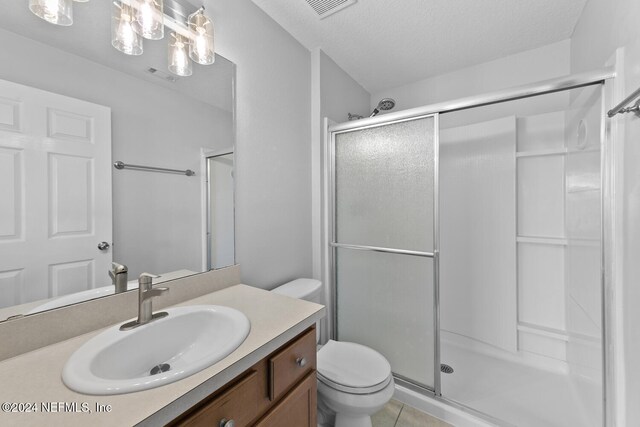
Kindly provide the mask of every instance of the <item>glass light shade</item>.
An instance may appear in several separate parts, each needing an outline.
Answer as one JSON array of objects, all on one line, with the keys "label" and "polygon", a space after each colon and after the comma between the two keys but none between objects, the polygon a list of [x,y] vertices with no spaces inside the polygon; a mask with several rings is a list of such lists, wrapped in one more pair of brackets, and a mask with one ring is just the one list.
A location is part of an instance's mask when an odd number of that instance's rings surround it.
[{"label": "glass light shade", "polygon": [[113,1],[112,26],[112,44],[115,48],[128,55],[141,55],[143,51],[142,37],[134,31],[132,24],[134,11],[131,6],[116,0],[117,1]]},{"label": "glass light shade", "polygon": [[192,39],[189,48],[189,56],[194,62],[205,65],[213,64],[215,60],[214,41],[214,30],[212,21],[203,13],[203,7],[188,17],[188,25],[192,35]]},{"label": "glass light shade", "polygon": [[29,0],[29,8],[35,15],[48,22],[56,25],[69,26],[73,24],[73,17],[72,0]]},{"label": "glass light shade", "polygon": [[147,39],[154,40],[159,40],[164,37],[163,8],[163,0],[137,0],[134,4],[134,15],[133,28],[138,34]]},{"label": "glass light shade", "polygon": [[171,39],[168,45],[168,68],[170,72],[176,75],[185,77],[192,75],[192,64],[189,58],[188,49],[189,42],[188,38],[176,33],[171,33]]}]

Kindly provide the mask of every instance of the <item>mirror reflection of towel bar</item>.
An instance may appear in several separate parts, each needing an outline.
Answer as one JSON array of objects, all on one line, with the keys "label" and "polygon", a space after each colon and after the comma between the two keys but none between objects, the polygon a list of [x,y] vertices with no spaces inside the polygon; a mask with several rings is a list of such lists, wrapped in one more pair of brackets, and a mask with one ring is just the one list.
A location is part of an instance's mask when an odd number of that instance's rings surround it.
[{"label": "mirror reflection of towel bar", "polygon": [[168,173],[172,173],[190,176],[194,176],[195,172],[189,169],[185,170],[172,169],[155,167],[145,166],[141,165],[127,164],[121,161],[117,161],[113,164],[116,169],[123,170],[121,169],[128,169],[140,170],[161,172]]}]

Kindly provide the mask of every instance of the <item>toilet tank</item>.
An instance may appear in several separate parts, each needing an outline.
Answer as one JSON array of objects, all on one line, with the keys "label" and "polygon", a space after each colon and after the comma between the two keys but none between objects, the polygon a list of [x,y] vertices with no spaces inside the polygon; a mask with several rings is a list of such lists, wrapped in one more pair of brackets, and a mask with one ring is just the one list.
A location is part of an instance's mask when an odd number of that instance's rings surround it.
[{"label": "toilet tank", "polygon": [[[290,297],[320,304],[323,304],[322,297],[322,283],[318,280],[305,278],[301,278],[289,282],[275,288],[272,292]],[[316,324],[316,336],[318,345],[320,342],[320,332],[321,324],[319,320]]]},{"label": "toilet tank", "polygon": [[273,292],[294,298],[301,299],[319,304],[323,304],[322,299],[322,283],[318,280],[305,278],[301,278],[289,282],[273,289]]}]

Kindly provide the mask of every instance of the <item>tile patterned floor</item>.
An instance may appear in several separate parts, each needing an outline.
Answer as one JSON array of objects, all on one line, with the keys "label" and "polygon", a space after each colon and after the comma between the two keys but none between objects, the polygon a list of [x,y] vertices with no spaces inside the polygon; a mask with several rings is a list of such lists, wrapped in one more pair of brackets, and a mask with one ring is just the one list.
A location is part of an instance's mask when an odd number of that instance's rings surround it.
[{"label": "tile patterned floor", "polygon": [[372,421],[373,427],[452,427],[450,424],[428,415],[416,409],[406,405],[396,400],[392,400],[381,410],[372,416]]}]

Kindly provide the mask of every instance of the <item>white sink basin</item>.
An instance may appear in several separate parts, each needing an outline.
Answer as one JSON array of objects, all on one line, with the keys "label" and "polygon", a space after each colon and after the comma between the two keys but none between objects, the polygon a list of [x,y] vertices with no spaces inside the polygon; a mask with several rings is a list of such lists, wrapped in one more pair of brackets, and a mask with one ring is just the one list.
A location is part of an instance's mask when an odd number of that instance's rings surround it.
[{"label": "white sink basin", "polygon": [[128,331],[120,331],[120,324],[110,328],[89,340],[72,355],[65,365],[62,374],[63,381],[71,389],[81,393],[95,395],[108,395],[128,393],[158,387],[187,377],[223,359],[235,350],[246,338],[250,329],[250,322],[244,314],[232,308],[212,305],[202,305],[172,308],[165,310],[169,315]]}]

